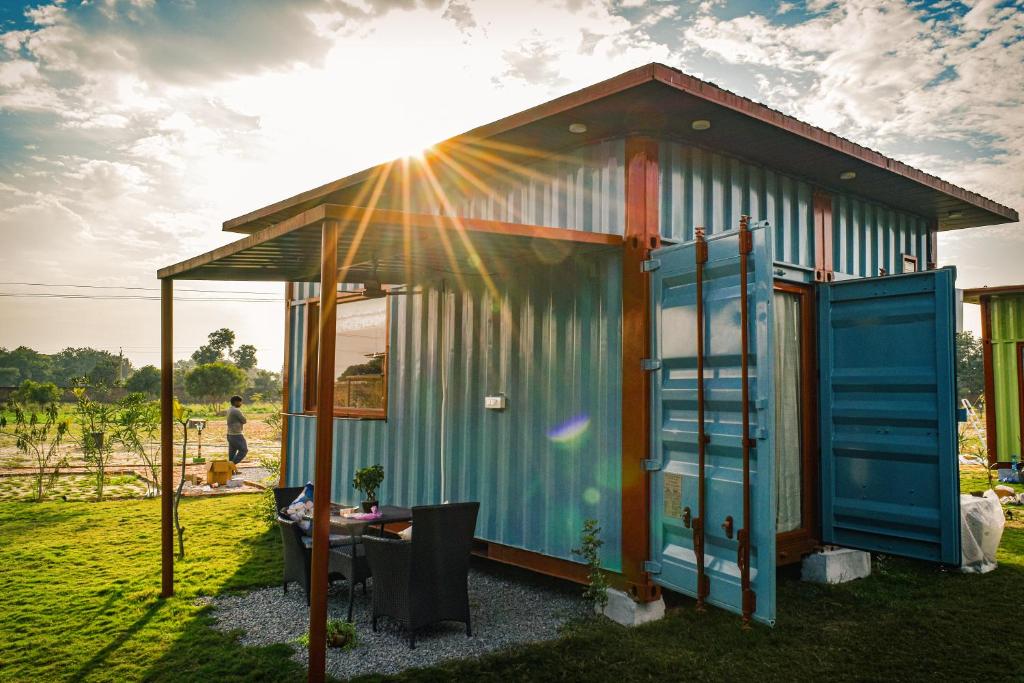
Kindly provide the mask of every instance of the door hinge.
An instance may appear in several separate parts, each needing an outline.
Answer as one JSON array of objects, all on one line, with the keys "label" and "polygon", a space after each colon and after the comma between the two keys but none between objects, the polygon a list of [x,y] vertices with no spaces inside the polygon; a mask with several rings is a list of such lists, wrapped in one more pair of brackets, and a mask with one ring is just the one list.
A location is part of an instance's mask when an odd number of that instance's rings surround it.
[{"label": "door hinge", "polygon": [[660,359],[650,358],[646,358],[641,360],[641,369],[645,371],[652,371],[661,369],[662,365],[662,361]]},{"label": "door hinge", "polygon": [[660,562],[649,560],[644,562],[643,566],[643,570],[648,573],[653,574],[660,574],[662,570],[662,566]]},{"label": "door hinge", "polygon": [[641,266],[641,272],[651,272],[656,270],[661,267],[661,260],[654,258],[642,261]]},{"label": "door hinge", "polygon": [[662,468],[662,463],[660,460],[650,459],[646,459],[642,461],[643,469],[647,471],[660,471]]}]

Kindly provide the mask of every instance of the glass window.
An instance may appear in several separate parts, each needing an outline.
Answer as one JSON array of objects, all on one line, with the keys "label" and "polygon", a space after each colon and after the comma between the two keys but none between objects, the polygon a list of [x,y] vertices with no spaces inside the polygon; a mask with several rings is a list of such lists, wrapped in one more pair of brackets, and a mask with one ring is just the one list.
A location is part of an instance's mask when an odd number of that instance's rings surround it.
[{"label": "glass window", "polygon": [[[372,299],[338,299],[335,351],[334,413],[340,416],[357,416],[384,417],[386,409],[388,326],[387,297]],[[317,303],[310,303],[307,332],[307,348],[305,406],[307,410],[315,410],[317,398],[317,347],[319,323],[319,307]]]}]

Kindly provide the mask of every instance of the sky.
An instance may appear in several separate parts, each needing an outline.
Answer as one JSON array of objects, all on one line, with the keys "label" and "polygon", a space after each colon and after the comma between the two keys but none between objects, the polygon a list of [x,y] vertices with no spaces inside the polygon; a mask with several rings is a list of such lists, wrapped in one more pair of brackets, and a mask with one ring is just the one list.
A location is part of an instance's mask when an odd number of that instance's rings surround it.
[{"label": "sky", "polygon": [[[76,0],[36,3],[0,0],[0,347],[29,346],[50,354],[68,346],[90,346],[123,352],[137,365],[159,362],[159,313],[157,269],[238,239],[220,229],[225,220],[362,169],[421,149],[443,139],[649,62],[665,63],[860,143],[1021,211],[1024,207],[1024,1],[906,2],[868,0],[756,2],[624,0],[292,0]],[[280,368],[283,345],[283,284],[190,282],[176,287],[175,356],[186,357],[217,327],[231,327],[241,343],[256,344],[261,367]],[[939,234],[940,265],[957,265],[960,287],[1024,283],[1024,230],[1016,224]],[[976,307],[967,306],[964,324],[978,330]]]}]

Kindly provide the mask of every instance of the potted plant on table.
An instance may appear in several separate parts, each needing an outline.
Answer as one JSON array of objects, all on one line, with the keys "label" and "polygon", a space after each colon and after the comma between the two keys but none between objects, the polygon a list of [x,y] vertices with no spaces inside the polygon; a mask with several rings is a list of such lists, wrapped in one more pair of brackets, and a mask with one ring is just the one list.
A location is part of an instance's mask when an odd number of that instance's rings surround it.
[{"label": "potted plant on table", "polygon": [[353,481],[354,488],[363,494],[362,508],[364,512],[372,512],[373,508],[378,505],[376,494],[384,478],[384,471],[381,465],[378,464],[359,469],[355,474]]}]

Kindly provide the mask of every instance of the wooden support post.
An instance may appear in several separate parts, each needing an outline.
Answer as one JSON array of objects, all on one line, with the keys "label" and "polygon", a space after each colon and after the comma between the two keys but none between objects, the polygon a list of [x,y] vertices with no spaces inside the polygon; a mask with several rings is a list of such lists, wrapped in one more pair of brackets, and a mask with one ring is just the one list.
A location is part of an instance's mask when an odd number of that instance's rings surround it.
[{"label": "wooden support post", "polygon": [[312,682],[322,682],[325,678],[329,539],[333,443],[333,421],[338,272],[337,261],[339,227],[336,221],[326,221],[322,227],[320,298],[318,341],[317,391],[314,490],[314,506],[312,532],[313,542],[310,587],[310,614],[308,679]]},{"label": "wooden support post", "polygon": [[174,432],[173,407],[173,280],[164,277],[161,281],[161,382],[160,394],[161,428],[161,559],[162,580],[161,596],[165,598],[173,596],[174,591],[173,576],[174,570],[173,547],[174,543],[172,526],[174,485],[173,478],[173,436]]},{"label": "wooden support post", "polygon": [[996,404],[994,377],[994,364],[991,333],[990,302],[989,298],[983,294],[980,298],[981,332],[981,339],[983,355],[984,377],[984,408],[985,414],[987,458],[989,467],[995,466],[998,462],[999,455],[997,447]]},{"label": "wooden support post", "polygon": [[279,475],[278,486],[285,487],[287,480],[288,434],[288,428],[290,405],[291,364],[290,359],[291,347],[290,343],[291,335],[291,304],[292,282],[285,282],[285,297],[284,305],[285,309],[284,324],[284,355],[282,369],[281,445],[279,464]]},{"label": "wooden support post", "polygon": [[644,602],[656,599],[661,593],[644,570],[644,562],[649,559],[649,517],[650,495],[649,477],[642,462],[650,456],[650,378],[641,363],[650,351],[650,294],[649,275],[642,271],[642,263],[660,243],[659,220],[659,170],[657,141],[648,138],[632,137],[626,140],[626,211],[625,243],[622,264],[622,471],[622,527],[621,536],[622,570],[634,599]]}]

